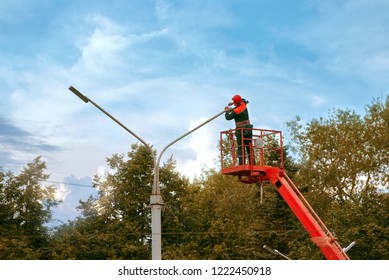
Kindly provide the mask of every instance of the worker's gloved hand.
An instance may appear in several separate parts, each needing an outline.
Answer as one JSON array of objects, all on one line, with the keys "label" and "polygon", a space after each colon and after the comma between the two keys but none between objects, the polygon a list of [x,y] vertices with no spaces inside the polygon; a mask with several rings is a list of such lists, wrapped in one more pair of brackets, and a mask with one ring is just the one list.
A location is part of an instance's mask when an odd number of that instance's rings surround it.
[{"label": "worker's gloved hand", "polygon": [[230,108],[231,107],[227,106],[223,109],[226,111],[230,110]]}]

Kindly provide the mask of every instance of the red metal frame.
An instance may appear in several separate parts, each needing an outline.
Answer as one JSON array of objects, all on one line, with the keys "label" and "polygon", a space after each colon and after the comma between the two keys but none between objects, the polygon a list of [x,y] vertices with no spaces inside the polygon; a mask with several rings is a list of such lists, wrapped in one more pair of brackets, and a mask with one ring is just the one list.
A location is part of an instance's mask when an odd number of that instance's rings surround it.
[{"label": "red metal frame", "polygon": [[[266,176],[262,177],[264,175],[264,167],[268,165],[284,168],[284,161],[282,145],[282,131],[264,129],[248,128],[239,128],[220,132],[220,153],[222,173],[228,175],[237,175],[240,181],[246,183],[253,183],[260,181],[267,180]],[[238,147],[236,139],[236,134],[238,131],[242,135],[244,135],[244,130],[252,130],[252,137],[249,145],[250,155],[245,152],[244,146]],[[237,162],[237,153],[238,149],[241,149],[242,158],[244,158],[244,164],[240,165]],[[243,137],[242,142],[250,139]]]},{"label": "red metal frame", "polygon": [[[326,259],[333,260],[348,260],[349,258],[337,241],[306,200],[298,189],[284,171],[284,163],[282,143],[282,135],[281,131],[261,129],[252,128],[253,136],[249,145],[249,149],[251,157],[245,153],[245,149],[241,146],[242,158],[246,158],[241,165],[237,165],[237,158],[236,129],[224,131],[220,132],[220,153],[222,174],[237,176],[241,182],[248,184],[267,181],[273,184],[296,216],[310,235],[313,242],[319,247]],[[243,136],[243,130],[239,128],[241,134]]]}]

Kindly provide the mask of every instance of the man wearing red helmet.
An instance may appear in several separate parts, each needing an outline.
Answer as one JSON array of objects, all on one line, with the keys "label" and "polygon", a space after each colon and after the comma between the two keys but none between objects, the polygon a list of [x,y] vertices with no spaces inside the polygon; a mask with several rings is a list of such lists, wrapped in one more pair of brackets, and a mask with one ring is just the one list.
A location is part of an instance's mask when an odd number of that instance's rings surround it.
[{"label": "man wearing red helmet", "polygon": [[[225,108],[225,116],[226,120],[230,120],[235,119],[236,128],[235,133],[237,141],[238,147],[237,154],[238,152],[238,157],[239,165],[242,165],[244,162],[243,158],[247,157],[248,155],[250,159],[251,150],[252,134],[252,129],[253,125],[250,124],[249,115],[247,108],[248,101],[244,99],[240,95],[236,95],[232,97],[233,101],[228,104]],[[232,109],[230,108],[231,104],[232,105],[236,106]],[[242,140],[242,133],[243,135],[243,142]],[[242,143],[244,144],[242,148]],[[241,156],[243,152],[243,157]]]}]

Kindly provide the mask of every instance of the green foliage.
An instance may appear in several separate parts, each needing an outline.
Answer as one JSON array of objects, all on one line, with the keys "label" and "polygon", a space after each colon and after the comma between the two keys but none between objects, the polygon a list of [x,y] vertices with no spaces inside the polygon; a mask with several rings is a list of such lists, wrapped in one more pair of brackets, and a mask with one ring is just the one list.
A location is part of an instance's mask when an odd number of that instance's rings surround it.
[{"label": "green foliage", "polygon": [[35,259],[46,258],[49,244],[49,240],[48,231],[45,225],[51,218],[51,208],[59,203],[54,199],[54,188],[50,186],[42,186],[41,183],[49,177],[44,172],[46,165],[41,160],[40,156],[24,168],[18,176],[10,172],[6,173],[0,171],[0,259]]},{"label": "green foliage", "polygon": [[[378,99],[366,107],[366,114],[361,116],[350,110],[332,110],[327,118],[320,118],[309,121],[304,127],[298,118],[288,124],[301,160],[301,168],[293,180],[297,184],[308,190],[307,195],[308,200],[329,228],[335,232],[344,245],[356,240],[357,244],[349,253],[353,259],[388,259],[387,242],[388,222],[387,215],[389,208],[387,201],[389,178],[389,124],[387,120],[387,114],[389,107],[389,97],[387,97],[384,106]],[[374,244],[375,248],[370,244]]]},{"label": "green foliage", "polygon": [[188,259],[243,259],[252,258],[258,255],[258,251],[262,250],[256,245],[255,232],[257,224],[252,222],[254,218],[259,216],[259,212],[253,207],[252,200],[257,194],[257,190],[255,186],[245,186],[241,183],[237,182],[235,178],[224,176],[213,170],[209,170],[202,179],[200,179],[191,186],[193,195],[183,210],[186,216],[185,227],[187,240],[189,247],[182,250],[180,258]]},{"label": "green foliage", "polygon": [[[280,250],[286,254],[290,253],[290,240],[298,240],[307,246],[311,243],[307,234],[277,192],[274,187],[264,186],[263,203],[260,203],[260,186],[254,184],[248,185],[238,182],[236,178],[222,175],[218,170],[203,170],[203,176],[190,185],[183,210],[182,232],[176,233],[180,241],[164,247],[164,257],[168,259],[279,259],[279,257],[270,254],[262,248],[264,244]],[[313,251],[319,251],[315,247]]]},{"label": "green foliage", "polygon": [[[99,187],[99,195],[97,199],[91,198],[84,202],[80,202],[81,217],[73,223],[60,227],[54,237],[55,243],[54,250],[56,259],[151,259],[150,225],[151,215],[149,204],[153,181],[153,155],[146,146],[132,145],[132,149],[127,155],[129,159],[125,160],[123,155],[114,155],[106,160],[112,172],[107,173],[104,178],[95,177],[95,182]],[[170,160],[160,168],[160,185],[165,205],[163,219],[164,231],[168,233],[163,238],[164,245],[178,240],[171,234],[181,230],[180,226],[181,214],[181,200],[185,195],[185,188],[188,184],[188,180],[175,171],[175,162]]]}]

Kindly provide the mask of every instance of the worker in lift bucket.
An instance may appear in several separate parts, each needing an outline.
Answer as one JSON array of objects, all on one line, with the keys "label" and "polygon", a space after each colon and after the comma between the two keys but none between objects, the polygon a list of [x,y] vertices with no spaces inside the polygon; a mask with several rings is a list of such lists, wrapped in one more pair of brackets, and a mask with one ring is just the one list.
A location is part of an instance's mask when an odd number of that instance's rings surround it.
[{"label": "worker in lift bucket", "polygon": [[[248,101],[244,99],[239,95],[234,95],[231,102],[225,108],[225,116],[226,120],[230,120],[234,119],[236,126],[235,134],[238,146],[237,152],[239,165],[245,164],[244,158],[248,157],[250,160],[251,151],[252,135],[252,131],[253,125],[250,124],[249,115],[247,107]],[[255,164],[254,159],[247,164]],[[232,108],[229,106],[235,106]],[[241,156],[243,152],[243,157]]]}]

